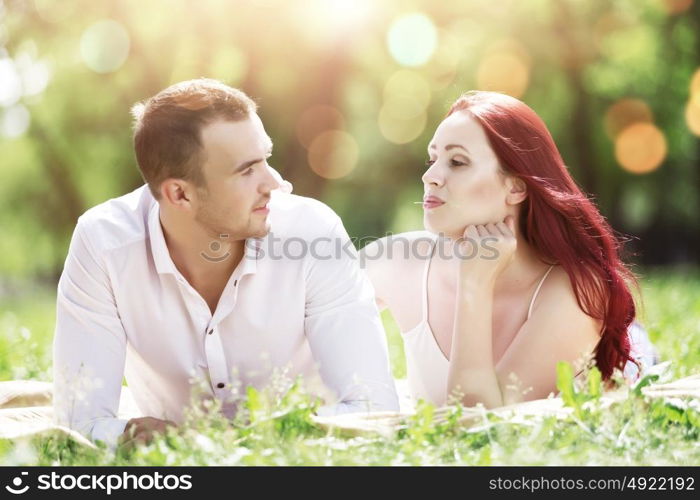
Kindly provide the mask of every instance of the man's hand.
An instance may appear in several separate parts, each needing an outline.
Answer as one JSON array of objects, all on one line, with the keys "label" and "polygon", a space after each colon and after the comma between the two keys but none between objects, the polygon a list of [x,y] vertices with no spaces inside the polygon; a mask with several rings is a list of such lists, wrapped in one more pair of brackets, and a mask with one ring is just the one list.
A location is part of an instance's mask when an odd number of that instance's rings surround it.
[{"label": "man's hand", "polygon": [[120,437],[120,444],[126,448],[130,448],[136,445],[143,444],[148,444],[154,438],[156,434],[165,434],[168,427],[176,427],[175,423],[168,420],[164,420],[152,417],[142,417],[138,418],[133,418],[129,420],[122,435]]}]

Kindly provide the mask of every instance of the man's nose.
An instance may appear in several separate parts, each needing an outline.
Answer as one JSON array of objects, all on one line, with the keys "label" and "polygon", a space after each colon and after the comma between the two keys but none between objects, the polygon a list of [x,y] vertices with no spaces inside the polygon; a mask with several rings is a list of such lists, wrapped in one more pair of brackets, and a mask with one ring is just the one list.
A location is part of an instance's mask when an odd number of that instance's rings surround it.
[{"label": "man's nose", "polygon": [[266,186],[270,185],[269,186],[269,190],[273,190],[278,189],[285,193],[292,193],[292,185],[287,181],[282,178],[282,177],[275,169],[268,165],[267,174],[268,172],[268,179],[266,179]]},{"label": "man's nose", "polygon": [[264,186],[266,191],[269,191],[277,189],[281,187],[282,179],[279,173],[275,170],[272,167],[268,166],[264,180]]}]

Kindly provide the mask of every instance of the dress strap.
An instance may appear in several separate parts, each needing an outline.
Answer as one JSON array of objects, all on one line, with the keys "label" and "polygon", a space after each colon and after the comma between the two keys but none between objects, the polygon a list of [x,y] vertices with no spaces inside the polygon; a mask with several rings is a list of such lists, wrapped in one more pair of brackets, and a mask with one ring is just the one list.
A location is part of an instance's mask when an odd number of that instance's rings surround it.
[{"label": "dress strap", "polygon": [[529,307],[527,317],[528,321],[529,320],[535,300],[541,288],[541,287],[548,275],[551,271],[555,265],[551,265],[549,268],[540,280],[538,285],[532,297]]},{"label": "dress strap", "polygon": [[434,241],[430,254],[425,265],[424,270],[422,284],[422,316],[421,321],[427,321],[428,307],[428,276],[430,264],[432,260],[433,255],[437,246],[437,237]]}]

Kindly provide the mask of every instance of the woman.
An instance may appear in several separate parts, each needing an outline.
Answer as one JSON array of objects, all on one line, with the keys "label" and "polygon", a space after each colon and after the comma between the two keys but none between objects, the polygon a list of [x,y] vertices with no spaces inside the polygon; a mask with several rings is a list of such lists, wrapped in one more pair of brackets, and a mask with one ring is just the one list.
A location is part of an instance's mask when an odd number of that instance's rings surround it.
[{"label": "woman", "polygon": [[[629,337],[646,334],[633,323],[636,308],[628,286],[635,281],[618,256],[619,245],[605,220],[572,179],[545,125],[532,109],[513,97],[491,92],[469,92],[458,99],[436,131],[428,149],[429,158],[424,176],[424,225],[428,232],[411,232],[375,241],[361,251],[380,306],[389,308],[402,331],[407,358],[409,385],[413,396],[443,406],[453,394],[465,405],[501,406],[525,400],[538,399],[556,391],[556,364],[566,360],[581,369],[592,355],[605,381],[609,381],[615,369],[636,368]],[[640,348],[652,349],[647,340]]]}]

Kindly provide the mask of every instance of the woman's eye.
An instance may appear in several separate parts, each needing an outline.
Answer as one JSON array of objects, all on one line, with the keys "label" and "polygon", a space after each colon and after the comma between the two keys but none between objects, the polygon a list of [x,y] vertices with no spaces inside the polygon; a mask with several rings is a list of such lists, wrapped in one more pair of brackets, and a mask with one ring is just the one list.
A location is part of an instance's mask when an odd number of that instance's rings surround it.
[{"label": "woman's eye", "polygon": [[451,165],[455,167],[466,165],[466,163],[455,159],[454,159],[452,160],[451,161]]},{"label": "woman's eye", "polygon": [[430,167],[434,162],[434,160],[429,159],[425,161],[425,165],[426,167]]}]

